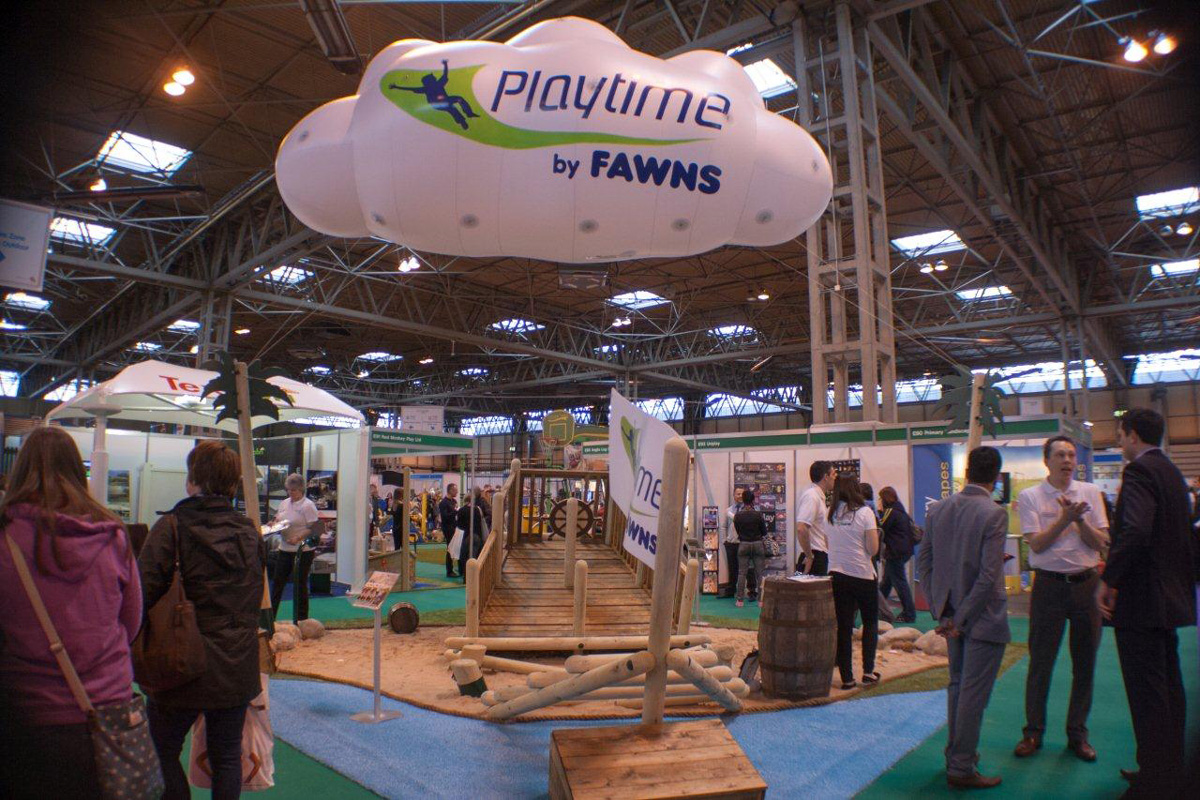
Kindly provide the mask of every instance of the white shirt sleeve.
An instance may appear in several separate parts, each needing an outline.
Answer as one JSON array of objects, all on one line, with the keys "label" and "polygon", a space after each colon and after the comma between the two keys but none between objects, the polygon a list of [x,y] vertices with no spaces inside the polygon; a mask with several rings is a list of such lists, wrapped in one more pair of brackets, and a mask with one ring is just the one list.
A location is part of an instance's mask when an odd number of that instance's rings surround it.
[{"label": "white shirt sleeve", "polygon": [[1041,528],[1035,492],[1039,490],[1035,487],[1020,491],[1017,500],[1017,508],[1019,515],[1022,534],[1027,535],[1039,533]]},{"label": "white shirt sleeve", "polygon": [[820,511],[814,494],[807,490],[801,497],[796,514],[796,519],[798,523],[803,522],[812,525],[814,519]]},{"label": "white shirt sleeve", "polygon": [[309,499],[305,498],[300,505],[300,513],[305,522],[310,524],[316,522],[319,517],[315,504]]},{"label": "white shirt sleeve", "polygon": [[1108,529],[1110,524],[1108,519],[1103,497],[1100,489],[1094,485],[1089,488],[1087,501],[1091,507],[1087,515],[1087,521],[1090,526],[1094,528],[1103,530]]},{"label": "white shirt sleeve", "polygon": [[878,529],[879,525],[876,517],[873,511],[869,507],[865,506],[856,511],[856,523],[861,527],[864,532],[871,530]]}]

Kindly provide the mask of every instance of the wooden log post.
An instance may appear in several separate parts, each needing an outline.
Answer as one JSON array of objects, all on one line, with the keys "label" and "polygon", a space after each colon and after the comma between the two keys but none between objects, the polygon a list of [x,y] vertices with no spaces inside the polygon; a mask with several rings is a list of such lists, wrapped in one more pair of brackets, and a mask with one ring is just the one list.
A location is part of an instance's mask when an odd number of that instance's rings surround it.
[{"label": "wooden log post", "polygon": [[[689,687],[691,693],[676,694],[670,691],[665,701],[665,706],[680,706],[714,702],[709,696],[703,693],[696,691],[694,687]],[[741,698],[749,695],[749,687],[739,678],[735,678],[724,685],[734,696]],[[640,710],[644,705],[643,699],[635,698],[612,700],[617,705]],[[677,688],[669,686],[669,690]]]},{"label": "wooden log post", "polygon": [[[554,702],[581,701],[597,701],[621,699],[643,699],[645,690],[643,685],[634,685],[621,680],[616,684],[610,684]],[[531,689],[525,686],[509,686],[494,690],[493,696],[498,703],[505,703],[522,700],[534,694],[550,691],[570,681],[561,681],[540,689]],[[710,699],[708,695],[700,691],[691,682],[665,686],[663,694],[667,697],[687,696],[702,700]],[[735,677],[721,684],[734,696],[745,696],[748,692],[748,686],[739,678]]]},{"label": "wooden log post", "polygon": [[401,529],[397,531],[394,527],[393,536],[396,547],[400,552],[400,583],[401,591],[412,591],[413,587],[412,564],[412,556],[408,533],[409,521],[409,498],[411,483],[411,469],[405,465],[402,470],[401,494],[402,512],[399,516],[393,512],[393,519],[398,521]]},{"label": "wooden log post", "polygon": [[[644,635],[615,635],[571,636],[487,637],[467,635],[446,637],[445,646],[452,648],[460,648],[467,644],[475,643],[485,645],[490,652],[518,652],[551,651],[556,652],[569,651],[579,653],[590,651],[628,651],[647,647],[649,637]],[[711,643],[711,637],[703,633],[691,633],[685,636],[677,635],[670,637],[670,647],[684,648]]]},{"label": "wooden log post", "polygon": [[486,653],[486,646],[482,645],[473,644],[462,647],[461,654],[456,658],[469,659],[475,661],[482,666]]},{"label": "wooden log post", "polygon": [[700,569],[699,561],[695,559],[689,559],[683,581],[678,611],[678,620],[675,633],[680,634],[685,634],[689,632]]},{"label": "wooden log post", "polygon": [[460,659],[451,663],[451,670],[455,681],[458,686],[461,695],[480,697],[487,689],[479,663],[469,659]]},{"label": "wooden log post", "polygon": [[491,707],[486,714],[488,718],[494,720],[506,720],[516,715],[541,708],[559,702],[573,698],[647,672],[655,665],[655,659],[649,652],[643,651],[632,656],[618,659],[608,664],[545,688],[528,692],[517,698]]},{"label": "wooden log post", "polygon": [[678,650],[672,650],[667,657],[667,663],[674,671],[690,680],[694,686],[727,710],[736,712],[742,709],[742,702],[722,685],[720,681],[692,659],[688,654]]},{"label": "wooden log post", "polygon": [[257,475],[253,453],[252,420],[250,408],[249,385],[247,366],[244,362],[235,361],[235,378],[237,397],[239,453],[242,475],[242,487],[247,517],[251,519],[256,529],[261,528],[261,521],[257,483]]},{"label": "wooden log post", "polygon": [[[612,654],[582,655],[574,655],[567,658],[564,665],[566,671],[572,673],[582,673],[608,662],[623,654],[613,653]],[[687,650],[688,654],[700,665],[707,668],[717,666],[721,663],[717,651],[709,649],[702,650]],[[631,655],[630,652],[623,655]]]},{"label": "wooden log post", "polygon": [[[572,673],[564,673],[560,671],[541,671],[529,674],[526,684],[532,688],[542,688],[561,681],[569,677]],[[720,665],[705,671],[719,682],[728,682],[735,677],[732,667]],[[692,685],[693,681],[689,678],[671,670],[668,674],[668,685]],[[644,686],[644,676],[639,676],[612,685],[616,687]]]},{"label": "wooden log post", "polygon": [[588,579],[588,563],[581,559],[575,562],[574,577],[574,601],[573,634],[582,636],[585,632],[585,622],[587,603]]},{"label": "wooden log post", "polygon": [[[547,673],[560,674],[564,677],[569,676],[565,670],[547,665],[488,655],[484,655],[480,663],[484,669],[521,674]],[[444,651],[443,656],[448,661],[452,661],[466,657],[463,651],[448,649]]]},{"label": "wooden log post", "polygon": [[467,562],[466,571],[467,598],[466,615],[467,638],[478,636],[481,611],[480,604],[480,567],[477,558],[472,558]]},{"label": "wooden log post", "polygon": [[672,625],[672,611],[681,555],[684,505],[690,454],[686,443],[682,438],[674,437],[667,442],[664,449],[662,483],[655,554],[654,577],[651,599],[651,614],[648,650],[655,660],[647,678],[642,720],[643,724],[662,724],[667,672],[666,658],[670,645]]},{"label": "wooden log post", "polygon": [[968,455],[974,449],[980,446],[982,435],[982,427],[980,423],[980,416],[982,395],[987,375],[983,373],[975,373],[973,377],[971,389],[971,400],[967,443],[966,448]]},{"label": "wooden log post", "polygon": [[566,588],[572,588],[574,584],[575,558],[579,509],[577,499],[571,496],[566,503],[566,509],[564,530],[565,538],[564,573],[564,584]]}]

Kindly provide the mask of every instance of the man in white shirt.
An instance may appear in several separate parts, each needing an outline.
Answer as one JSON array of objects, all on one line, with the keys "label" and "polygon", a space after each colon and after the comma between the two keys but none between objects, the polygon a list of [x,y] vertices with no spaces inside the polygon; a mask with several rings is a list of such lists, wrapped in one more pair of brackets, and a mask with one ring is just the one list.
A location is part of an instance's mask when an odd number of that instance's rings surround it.
[{"label": "man in white shirt", "polygon": [[1046,440],[1043,453],[1048,475],[1045,481],[1020,493],[1017,502],[1022,532],[1029,546],[1029,562],[1035,573],[1029,620],[1029,665],[1026,684],[1026,727],[1014,755],[1027,758],[1041,748],[1045,724],[1048,690],[1066,624],[1070,623],[1069,645],[1072,662],[1072,686],[1067,717],[1068,749],[1083,761],[1095,761],[1096,753],[1088,741],[1087,719],[1092,702],[1094,669],[1101,632],[1101,615],[1094,599],[1099,573],[1097,567],[1108,545],[1108,522],[1100,489],[1092,484],[1075,480],[1076,450],[1073,440],[1063,435]]},{"label": "man in white shirt", "polygon": [[809,472],[812,483],[800,496],[797,508],[797,538],[801,554],[796,566],[797,571],[822,576],[828,574],[828,548],[826,527],[828,523],[828,510],[825,496],[832,490],[837,474],[831,462],[822,460],[811,463]]}]

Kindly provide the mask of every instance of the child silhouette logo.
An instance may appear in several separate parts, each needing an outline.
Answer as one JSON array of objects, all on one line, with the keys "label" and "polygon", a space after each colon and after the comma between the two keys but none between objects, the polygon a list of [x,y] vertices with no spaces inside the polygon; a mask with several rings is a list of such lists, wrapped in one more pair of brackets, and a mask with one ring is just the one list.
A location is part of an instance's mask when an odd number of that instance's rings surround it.
[{"label": "child silhouette logo", "polygon": [[421,76],[421,87],[411,87],[389,84],[389,89],[413,92],[424,95],[430,107],[448,113],[455,122],[464,130],[470,128],[466,118],[475,118],[479,116],[472,108],[469,102],[461,96],[448,94],[446,87],[449,78],[447,59],[442,59],[443,71],[440,79],[432,73]]}]

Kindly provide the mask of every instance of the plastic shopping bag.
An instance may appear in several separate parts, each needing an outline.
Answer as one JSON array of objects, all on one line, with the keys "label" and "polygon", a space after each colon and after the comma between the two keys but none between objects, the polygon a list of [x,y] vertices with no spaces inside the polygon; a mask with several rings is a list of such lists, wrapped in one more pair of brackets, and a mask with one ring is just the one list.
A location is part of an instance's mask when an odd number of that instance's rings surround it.
[{"label": "plastic shopping bag", "polygon": [[461,555],[462,544],[465,537],[465,531],[460,528],[456,528],[454,535],[448,546],[448,550],[452,558],[459,559]]},{"label": "plastic shopping bag", "polygon": [[[245,718],[242,743],[243,791],[260,791],[274,787],[273,736],[269,711],[268,678],[264,673],[261,677],[263,690],[251,703]],[[205,721],[202,713],[192,727],[192,745],[190,753],[188,774],[190,783],[197,788],[212,788],[212,772],[208,760]]]}]

